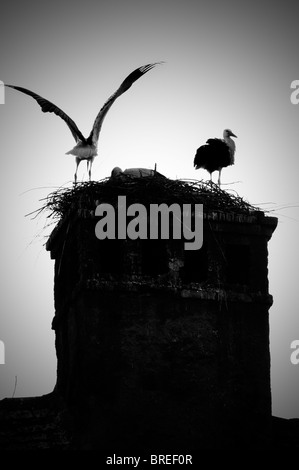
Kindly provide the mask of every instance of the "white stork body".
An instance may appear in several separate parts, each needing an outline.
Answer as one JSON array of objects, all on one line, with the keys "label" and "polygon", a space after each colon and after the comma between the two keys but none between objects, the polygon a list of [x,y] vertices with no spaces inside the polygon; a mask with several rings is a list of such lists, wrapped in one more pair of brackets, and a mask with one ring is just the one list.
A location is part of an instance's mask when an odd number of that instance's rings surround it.
[{"label": "white stork body", "polygon": [[97,145],[87,144],[83,142],[79,141],[79,142],[74,148],[67,152],[66,151],[66,155],[71,155],[75,156],[76,165],[76,169],[74,177],[75,184],[77,181],[77,175],[78,167],[81,161],[83,160],[87,160],[87,170],[89,174],[89,182],[91,179],[91,169],[94,158],[98,155],[97,150]]},{"label": "white stork body", "polygon": [[89,160],[93,158],[98,155],[97,150],[97,146],[95,146],[91,144],[87,144],[83,142],[80,141],[74,148],[67,152],[66,151],[66,155],[72,155],[76,157],[80,160],[85,160],[83,159]]},{"label": "white stork body", "polygon": [[238,137],[229,129],[225,129],[223,132],[223,139],[218,139],[216,138],[207,140],[206,144],[198,148],[194,160],[194,166],[196,169],[203,168],[207,170],[210,174],[210,180],[212,180],[212,173],[217,170],[219,172],[218,183],[219,187],[220,185],[221,171],[223,167],[226,167],[234,164],[234,160],[235,150],[236,149],[234,140],[230,137]]},{"label": "white stork body", "polygon": [[131,87],[131,85],[143,75],[161,62],[142,66],[133,71],[121,84],[114,94],[108,99],[100,110],[94,122],[92,129],[88,138],[85,138],[78,128],[74,121],[63,111],[54,104],[30,90],[21,87],[10,85],[5,85],[30,96],[37,101],[43,112],[54,113],[66,122],[77,144],[74,148],[65,154],[69,154],[74,155],[76,159],[76,171],[74,177],[75,185],[77,181],[77,171],[81,160],[87,160],[87,169],[89,173],[89,181],[91,178],[91,167],[94,159],[97,155],[97,149],[100,131],[105,117],[115,100]]}]

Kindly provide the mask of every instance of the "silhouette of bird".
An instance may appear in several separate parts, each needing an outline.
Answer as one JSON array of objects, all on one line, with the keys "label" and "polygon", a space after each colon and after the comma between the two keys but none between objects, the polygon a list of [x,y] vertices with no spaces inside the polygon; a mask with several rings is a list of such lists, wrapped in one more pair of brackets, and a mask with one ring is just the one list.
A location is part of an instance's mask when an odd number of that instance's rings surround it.
[{"label": "silhouette of bird", "polygon": [[53,113],[60,117],[68,126],[76,142],[76,146],[65,154],[70,154],[76,156],[76,171],[74,177],[75,184],[76,184],[78,167],[82,160],[87,160],[87,170],[89,174],[89,181],[91,178],[91,169],[94,158],[97,156],[97,148],[101,127],[105,117],[110,108],[116,99],[129,89],[133,83],[139,79],[143,75],[162,62],[156,62],[158,63],[147,64],[136,69],[126,77],[117,90],[113,93],[100,110],[94,122],[92,129],[88,138],[85,138],[78,128],[74,121],[63,111],[53,103],[33,92],[25,88],[6,84],[6,86],[28,95],[35,99],[44,113]]},{"label": "silhouette of bird", "polygon": [[203,168],[207,170],[210,174],[210,179],[212,182],[212,174],[215,170],[219,171],[218,183],[219,187],[221,183],[220,179],[221,177],[221,172],[222,168],[229,166],[234,164],[235,143],[231,137],[238,137],[229,129],[225,129],[223,132],[223,139],[213,138],[208,139],[205,144],[198,148],[194,160],[194,165],[195,169]]}]

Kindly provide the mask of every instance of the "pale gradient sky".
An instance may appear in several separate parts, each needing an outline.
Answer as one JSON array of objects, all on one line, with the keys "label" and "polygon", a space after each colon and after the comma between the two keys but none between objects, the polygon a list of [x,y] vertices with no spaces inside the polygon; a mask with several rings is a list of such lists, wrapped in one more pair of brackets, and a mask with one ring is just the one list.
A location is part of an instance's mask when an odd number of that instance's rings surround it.
[{"label": "pale gradient sky", "polygon": [[[299,6],[290,1],[281,2],[201,1],[130,0],[42,2],[29,0],[21,4],[8,3],[1,6],[0,79],[4,82],[26,87],[53,101],[73,118],[82,132],[88,135],[98,110],[131,71],[140,65],[162,60],[167,62],[149,72],[113,105],[103,125],[99,145],[99,156],[93,164],[93,179],[107,177],[114,166],[153,168],[156,162],[159,171],[169,178],[208,178],[207,172],[193,170],[193,160],[196,149],[210,137],[221,136],[224,128],[229,127],[238,135],[235,165],[222,171],[222,182],[252,203],[275,211],[279,224],[269,244],[269,270],[270,292],[274,297],[274,306],[270,309],[272,388],[273,414],[285,417],[299,417],[299,365],[292,365],[290,343],[299,337],[299,314],[297,304],[298,277],[299,201],[298,191],[299,105],[290,104],[291,82],[299,78],[298,51],[298,24]],[[53,262],[43,246],[52,227],[43,228],[49,221],[45,217],[34,221],[24,215],[42,206],[40,200],[56,187],[71,186],[75,167],[74,158],[63,155],[75,145],[72,136],[65,124],[55,116],[43,114],[31,98],[7,89],[5,105],[0,105],[2,174],[1,195],[1,301],[0,338],[6,346],[6,365],[0,365],[0,398],[12,395],[17,375],[16,396],[32,396],[47,393],[54,388],[56,372],[54,333],[50,328],[53,315]],[[86,179],[86,164],[79,167],[79,180]]]}]

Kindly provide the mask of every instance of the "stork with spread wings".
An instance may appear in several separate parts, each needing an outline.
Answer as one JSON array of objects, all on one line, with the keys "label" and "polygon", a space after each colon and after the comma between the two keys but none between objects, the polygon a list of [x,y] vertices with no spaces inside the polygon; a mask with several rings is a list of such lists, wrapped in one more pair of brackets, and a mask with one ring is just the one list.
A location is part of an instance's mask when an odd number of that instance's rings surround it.
[{"label": "stork with spread wings", "polygon": [[75,183],[76,185],[78,167],[82,159],[83,160],[87,160],[87,168],[89,175],[89,181],[91,178],[91,169],[94,158],[97,156],[97,149],[100,131],[105,117],[110,108],[117,98],[129,89],[135,81],[136,81],[147,72],[161,62],[149,64],[140,67],[135,70],[126,77],[117,90],[113,93],[100,110],[94,122],[92,129],[88,138],[85,138],[73,120],[62,110],[54,104],[37,94],[25,88],[6,84],[6,86],[17,90],[32,97],[39,105],[44,113],[53,113],[63,119],[69,128],[76,142],[76,146],[66,154],[75,155],[76,163],[76,169],[74,177]]}]

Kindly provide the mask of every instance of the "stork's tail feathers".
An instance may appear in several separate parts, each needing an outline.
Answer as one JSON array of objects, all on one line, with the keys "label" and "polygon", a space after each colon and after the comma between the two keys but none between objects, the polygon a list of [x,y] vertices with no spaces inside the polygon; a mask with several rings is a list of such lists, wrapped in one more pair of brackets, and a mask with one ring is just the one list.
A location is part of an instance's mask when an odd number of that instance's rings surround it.
[{"label": "stork's tail feathers", "polygon": [[97,156],[97,148],[91,145],[82,145],[82,143],[79,143],[72,149],[67,152],[66,151],[66,155],[72,155],[76,157],[80,160],[93,160],[95,156]]}]

